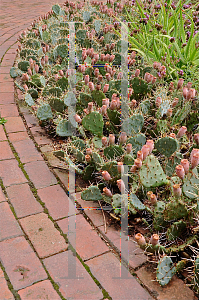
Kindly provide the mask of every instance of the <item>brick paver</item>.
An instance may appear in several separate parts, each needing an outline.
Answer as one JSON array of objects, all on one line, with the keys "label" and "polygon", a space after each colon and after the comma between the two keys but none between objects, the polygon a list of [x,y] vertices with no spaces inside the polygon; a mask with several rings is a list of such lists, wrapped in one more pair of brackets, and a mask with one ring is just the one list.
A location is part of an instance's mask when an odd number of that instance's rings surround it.
[{"label": "brick paver", "polygon": [[16,160],[12,159],[13,160],[8,160],[0,161],[0,177],[2,178],[3,182],[3,183],[6,187],[10,186],[14,184],[19,184],[27,182],[27,180],[24,175],[20,168],[18,167],[18,163]]},{"label": "brick paver", "polygon": [[24,140],[13,143],[13,145],[18,154],[20,159],[22,163],[26,163],[35,161],[39,160],[43,160],[42,156],[41,155],[37,150],[32,140],[28,139],[29,140]]},{"label": "brick paver", "polygon": [[0,258],[5,268],[5,270],[9,277],[14,289],[18,290],[29,286],[35,282],[42,280],[47,279],[47,275],[41,263],[29,244],[24,237],[18,237],[16,238],[7,240],[0,242]]},{"label": "brick paver", "polygon": [[107,251],[109,251],[109,249],[106,245],[92,228],[91,226],[85,219],[82,215],[77,215],[76,217],[72,216],[66,219],[61,220],[57,222],[64,234],[67,234],[67,237],[72,244],[73,246],[73,236],[68,235],[68,230],[69,220],[69,218],[71,222],[76,222],[76,249],[77,253],[81,256],[82,259],[87,260],[97,255],[99,255]]},{"label": "brick paver", "polygon": [[41,258],[47,257],[56,253],[63,251],[67,249],[67,245],[64,239],[60,234],[58,230],[54,227],[54,225],[47,215],[43,213],[42,213],[24,218],[19,221],[22,227],[28,236],[38,254]]},{"label": "brick paver", "polygon": [[57,293],[54,289],[50,281],[48,280],[46,280],[35,284],[30,287],[28,287],[19,291],[18,294],[20,295],[21,299],[22,300],[46,300],[59,300],[61,299]]},{"label": "brick paver", "polygon": [[0,241],[4,240],[9,238],[18,236],[23,235],[23,233],[14,216],[7,202],[4,202],[0,203]]},{"label": "brick paver", "polygon": [[[68,259],[69,255],[72,255],[71,251],[67,251],[53,256],[45,259],[43,261],[51,277],[58,283],[60,287],[60,291],[66,299],[70,299],[87,300],[85,299],[94,300],[99,300],[103,298],[101,290],[99,288],[76,257],[75,263],[71,269],[71,272],[68,271],[70,265]],[[76,263],[76,272],[74,271]],[[77,276],[71,276],[75,274]]]},{"label": "brick paver", "polygon": [[0,143],[0,160],[9,159],[15,158],[14,157],[13,153],[10,147],[8,142],[7,141],[3,141],[1,142]]},{"label": "brick paver", "polygon": [[6,201],[5,195],[4,194],[0,186],[0,202]]},{"label": "brick paver", "polygon": [[17,217],[20,218],[39,213],[43,211],[42,207],[35,198],[32,193],[30,189],[28,184],[24,184],[11,186],[6,189],[9,199],[13,206],[15,210]]},{"label": "brick paver", "polygon": [[0,105],[0,115],[3,119],[4,116],[4,118],[9,117],[17,117],[19,114],[18,110],[15,104],[11,105],[12,104],[8,105]]},{"label": "brick paver", "polygon": [[7,122],[5,124],[5,128],[7,132],[8,133],[22,131],[26,131],[26,129],[22,120],[21,117],[7,117]]},{"label": "brick paver", "polygon": [[8,286],[6,280],[5,280],[3,271],[2,271],[0,267],[0,287],[1,299],[6,300],[14,300],[14,296],[13,295],[8,288]]},{"label": "brick paver", "polygon": [[37,189],[46,187],[52,185],[57,184],[57,181],[55,177],[49,169],[45,162],[43,161],[37,161],[35,162],[31,162],[26,164],[25,167],[24,167],[30,178],[30,179],[33,183]]},{"label": "brick paver", "polygon": [[120,263],[116,257],[112,253],[108,253],[92,259],[87,262],[87,263],[92,273],[109,293],[110,296],[114,299],[121,299],[128,300],[126,299],[145,300],[149,300],[153,299],[145,289],[141,287],[134,277],[130,273],[126,274],[123,274],[123,278],[121,278],[121,273]]},{"label": "brick paver", "polygon": [[75,208],[75,212],[78,213],[78,211],[73,203],[62,188],[58,185],[55,185],[41,189],[38,190],[38,196],[40,197],[41,201],[45,203],[45,205],[53,219],[56,220],[66,217],[70,216],[70,204],[73,208],[73,211]]},{"label": "brick paver", "polygon": [[2,141],[7,140],[4,130],[3,125],[0,125],[0,141]]}]

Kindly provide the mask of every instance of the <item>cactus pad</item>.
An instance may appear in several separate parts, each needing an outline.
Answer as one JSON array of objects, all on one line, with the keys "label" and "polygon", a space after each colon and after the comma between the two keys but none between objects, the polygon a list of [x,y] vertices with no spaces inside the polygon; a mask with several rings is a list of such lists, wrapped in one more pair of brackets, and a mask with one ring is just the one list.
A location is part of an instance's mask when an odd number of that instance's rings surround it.
[{"label": "cactus pad", "polygon": [[51,108],[49,104],[43,104],[40,106],[39,107],[37,111],[37,116],[41,121],[49,119],[53,119],[51,118],[53,117]]},{"label": "cactus pad", "polygon": [[164,212],[164,216],[165,220],[171,221],[172,220],[176,220],[184,218],[186,218],[188,214],[188,210],[185,204],[180,200],[173,199],[175,200],[171,200],[168,204],[167,202]]},{"label": "cactus pad", "polygon": [[54,109],[56,111],[61,113],[65,110],[66,106],[64,103],[64,101],[63,101],[59,98],[51,98],[49,102],[50,105],[52,109]]},{"label": "cactus pad", "polygon": [[57,82],[57,86],[61,88],[63,92],[64,91],[67,90],[68,86],[68,79],[65,77],[60,78]]},{"label": "cactus pad", "polygon": [[73,134],[73,130],[74,128],[68,120],[62,119],[64,120],[59,121],[58,126],[57,124],[56,131],[57,135],[64,137],[67,136],[72,136]]},{"label": "cactus pad", "polygon": [[90,201],[94,201],[103,200],[102,195],[98,187],[96,186],[91,186],[85,190],[81,193],[81,196],[82,200]]},{"label": "cactus pad", "polygon": [[24,99],[26,103],[30,106],[35,105],[35,103],[32,97],[29,93],[26,93]]},{"label": "cactus pad", "polygon": [[131,143],[132,145],[132,149],[133,153],[137,153],[137,151],[141,150],[142,146],[146,143],[146,138],[144,134],[140,133],[141,134],[136,134],[135,136],[128,139],[127,142],[127,143]]},{"label": "cactus pad", "polygon": [[89,102],[93,101],[92,100],[92,98],[90,94],[85,93],[81,92],[80,95],[80,104],[87,107]]},{"label": "cactus pad", "polygon": [[115,161],[111,161],[106,163],[105,163],[102,168],[102,171],[106,170],[111,176],[113,178],[117,176],[118,176],[117,162]]},{"label": "cactus pad", "polygon": [[167,179],[165,174],[158,160],[155,156],[151,155],[149,155],[144,161],[139,173],[140,175],[140,179],[143,186],[148,187],[156,187],[168,184],[169,182]]},{"label": "cactus pad", "polygon": [[90,131],[91,133],[95,135],[102,136],[103,132],[103,127],[104,123],[103,122],[103,118],[101,114],[98,113],[100,112],[91,112],[91,113],[85,116],[82,121],[82,124],[86,130]]},{"label": "cactus pad", "polygon": [[140,132],[144,124],[144,117],[140,114],[134,114],[133,116],[125,120],[122,125],[122,130],[126,132],[126,134],[130,136],[134,136],[136,134]]},{"label": "cactus pad", "polygon": [[18,68],[23,71],[26,72],[27,72],[28,69],[30,65],[29,61],[22,61],[18,63]]},{"label": "cactus pad", "polygon": [[158,139],[155,144],[156,149],[162,154],[168,157],[169,157],[176,151],[178,147],[178,143],[176,139],[169,137],[165,137]]},{"label": "cactus pad", "polygon": [[184,183],[182,189],[184,195],[190,199],[195,199],[197,197],[199,190],[198,192],[199,180],[198,173],[196,168],[192,170],[192,173],[189,173],[187,177],[184,179]]},{"label": "cactus pad", "polygon": [[106,98],[105,94],[101,91],[99,90],[95,90],[91,92],[92,100],[96,102],[98,105],[99,106],[101,107],[102,105],[102,99]]},{"label": "cactus pad", "polygon": [[155,208],[154,213],[153,225],[155,230],[160,231],[165,227],[167,223],[165,222],[163,213],[165,208],[165,203],[162,201],[158,201]]},{"label": "cactus pad", "polygon": [[148,86],[147,82],[140,78],[139,78],[136,77],[131,80],[131,84],[133,89],[133,94],[134,96],[139,95],[143,95],[147,94],[150,90],[149,85]]},{"label": "cactus pad", "polygon": [[181,236],[182,235],[186,228],[186,223],[183,221],[177,221],[179,222],[174,222],[167,231],[167,237],[168,241],[172,241],[176,239],[176,238]]},{"label": "cactus pad", "polygon": [[77,100],[76,101],[76,97],[75,95],[72,91],[68,91],[67,95],[65,95],[64,99],[64,103],[68,106],[75,105]]},{"label": "cactus pad", "polygon": [[158,266],[156,272],[156,276],[157,280],[161,286],[163,286],[167,285],[172,278],[176,272],[176,269],[170,257],[166,256],[165,256],[159,261]]},{"label": "cactus pad", "polygon": [[194,264],[194,280],[195,284],[197,287],[198,289],[199,285],[199,257],[197,257]]},{"label": "cactus pad", "polygon": [[11,67],[10,72],[10,74],[11,78],[15,78],[22,75],[23,73],[20,69],[15,67]]},{"label": "cactus pad", "polygon": [[119,157],[123,155],[124,151],[120,146],[116,145],[111,145],[107,147],[104,150],[104,155],[109,159],[115,159],[113,158]]},{"label": "cactus pad", "polygon": [[136,210],[143,210],[145,209],[145,205],[141,202],[135,194],[131,193],[129,196],[129,204],[133,206]]}]

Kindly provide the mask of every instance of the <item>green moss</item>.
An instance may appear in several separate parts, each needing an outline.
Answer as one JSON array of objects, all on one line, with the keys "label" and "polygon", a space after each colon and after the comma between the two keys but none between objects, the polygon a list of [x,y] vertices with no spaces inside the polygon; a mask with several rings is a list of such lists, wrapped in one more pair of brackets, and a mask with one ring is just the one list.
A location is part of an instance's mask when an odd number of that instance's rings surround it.
[{"label": "green moss", "polygon": [[2,270],[4,274],[4,277],[7,283],[7,285],[10,291],[11,291],[15,298],[15,300],[19,300],[21,299],[17,292],[14,290],[13,285],[12,285],[8,276],[2,263],[0,261],[0,267]]}]

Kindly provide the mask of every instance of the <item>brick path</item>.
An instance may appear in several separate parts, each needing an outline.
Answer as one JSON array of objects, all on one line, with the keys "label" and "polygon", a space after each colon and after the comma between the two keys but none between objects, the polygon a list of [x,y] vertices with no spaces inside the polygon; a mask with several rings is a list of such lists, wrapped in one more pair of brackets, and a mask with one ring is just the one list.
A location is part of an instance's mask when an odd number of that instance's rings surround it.
[{"label": "brick path", "polygon": [[[122,256],[122,261],[128,260],[132,271],[126,274],[124,265],[121,266],[118,253],[120,253],[120,232],[111,226],[107,228],[107,233],[104,232],[104,220],[98,204],[84,201],[80,199],[80,193],[74,194],[81,209],[76,209],[71,199],[67,196],[68,178],[65,165],[52,155],[52,143],[44,134],[37,121],[21,103],[22,95],[18,92],[18,105],[15,100],[13,80],[9,77],[9,71],[14,62],[17,46],[16,41],[19,34],[35,19],[50,10],[54,0],[15,1],[1,0],[0,25],[0,116],[6,118],[7,122],[4,126],[0,125],[0,300],[16,299],[29,300],[37,299],[41,300],[46,299],[54,300],[65,299],[97,300],[104,299],[148,300],[153,299],[169,300],[173,299],[190,300],[194,299],[194,293],[176,277],[166,288],[162,288],[155,282],[151,282],[154,278],[154,274],[146,268],[147,258],[132,239],[128,240],[129,258]],[[76,222],[76,239],[68,230]],[[76,249],[78,255],[75,259],[71,246]]]}]

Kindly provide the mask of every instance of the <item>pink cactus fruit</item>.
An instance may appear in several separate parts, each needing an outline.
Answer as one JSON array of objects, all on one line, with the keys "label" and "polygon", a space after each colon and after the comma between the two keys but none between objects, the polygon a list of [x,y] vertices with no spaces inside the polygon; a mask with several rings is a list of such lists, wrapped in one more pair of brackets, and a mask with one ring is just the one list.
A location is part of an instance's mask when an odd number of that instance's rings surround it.
[{"label": "pink cactus fruit", "polygon": [[112,179],[111,176],[108,171],[102,171],[102,175],[104,179],[104,180],[108,181]]},{"label": "pink cactus fruit", "polygon": [[111,191],[109,191],[111,190],[106,187],[104,187],[103,190],[104,194],[109,197],[112,197],[113,196]]},{"label": "pink cactus fruit", "polygon": [[159,244],[159,235],[157,234],[153,234],[150,239],[149,243],[153,245],[154,246],[158,244]]},{"label": "pink cactus fruit", "polygon": [[181,190],[180,184],[174,184],[173,187],[173,192],[175,197],[179,198],[180,197],[182,193],[182,188]]},{"label": "pink cactus fruit", "polygon": [[122,174],[124,173],[124,167],[123,162],[118,162],[117,165],[118,172]]},{"label": "pink cactus fruit", "polygon": [[109,134],[109,143],[110,145],[114,145],[115,143],[115,135],[113,134]]},{"label": "pink cactus fruit", "polygon": [[183,166],[185,173],[186,174],[188,174],[189,170],[189,161],[186,159],[182,159],[181,162],[182,167]]},{"label": "pink cactus fruit", "polygon": [[138,245],[141,246],[145,246],[146,245],[146,241],[145,238],[141,233],[137,233],[135,236],[135,239]]},{"label": "pink cactus fruit", "polygon": [[178,165],[177,167],[176,165],[176,170],[175,168],[177,176],[181,179],[183,180],[185,175],[185,171],[182,165]]},{"label": "pink cactus fruit", "polygon": [[181,138],[186,132],[187,131],[187,127],[186,126],[182,126],[179,130],[177,134],[177,138]]},{"label": "pink cactus fruit", "polygon": [[125,184],[123,180],[122,179],[118,179],[120,180],[117,180],[117,185],[121,193],[124,193],[125,191]]}]

